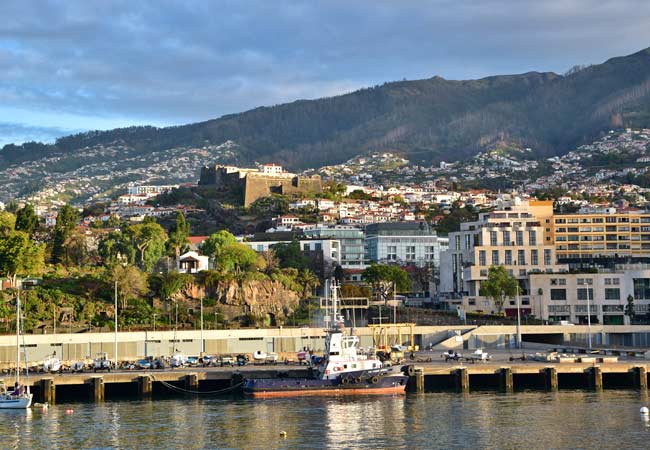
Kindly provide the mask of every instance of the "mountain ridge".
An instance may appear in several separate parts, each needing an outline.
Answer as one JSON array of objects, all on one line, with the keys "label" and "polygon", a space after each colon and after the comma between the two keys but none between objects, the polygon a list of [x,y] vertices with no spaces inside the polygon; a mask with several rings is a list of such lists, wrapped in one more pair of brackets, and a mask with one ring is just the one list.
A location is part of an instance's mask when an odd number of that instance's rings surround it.
[{"label": "mountain ridge", "polygon": [[166,127],[130,127],[104,131],[95,131],[62,137],[52,145],[29,143],[18,146],[9,144],[0,151],[0,162],[6,165],[44,156],[63,154],[94,146],[123,145],[135,152],[147,153],[180,147],[214,145],[232,141],[239,145],[239,159],[246,163],[274,161],[295,169],[340,163],[355,155],[378,150],[398,151],[414,161],[430,162],[461,159],[472,156],[497,142],[502,141],[533,148],[539,157],[561,154],[595,138],[611,127],[644,126],[650,123],[650,47],[629,55],[610,58],[603,63],[589,66],[566,75],[533,71],[521,74],[495,75],[473,80],[448,80],[439,76],[418,80],[390,82],[341,95],[312,100],[300,100],[273,106],[265,106],[196,123]]}]

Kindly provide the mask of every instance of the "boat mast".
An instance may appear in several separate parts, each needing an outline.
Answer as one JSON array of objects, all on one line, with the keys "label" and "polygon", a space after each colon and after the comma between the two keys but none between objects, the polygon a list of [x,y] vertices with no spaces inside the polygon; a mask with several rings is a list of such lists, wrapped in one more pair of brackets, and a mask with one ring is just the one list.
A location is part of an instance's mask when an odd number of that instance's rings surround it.
[{"label": "boat mast", "polygon": [[15,380],[17,384],[19,382],[20,362],[20,311],[21,311],[19,290],[18,289],[17,300],[16,323],[16,380]]}]

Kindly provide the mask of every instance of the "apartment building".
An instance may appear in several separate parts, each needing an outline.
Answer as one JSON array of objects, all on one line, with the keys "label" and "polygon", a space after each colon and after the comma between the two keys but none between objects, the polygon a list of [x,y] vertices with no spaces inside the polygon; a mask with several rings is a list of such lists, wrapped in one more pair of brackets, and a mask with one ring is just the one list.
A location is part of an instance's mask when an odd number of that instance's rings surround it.
[{"label": "apartment building", "polygon": [[410,264],[420,267],[431,264],[436,272],[441,264],[440,256],[443,251],[448,248],[448,239],[437,235],[426,222],[395,222],[391,223],[379,223],[367,225],[365,229],[365,252],[367,261],[382,263],[396,263],[404,265]]},{"label": "apartment building", "polygon": [[343,269],[365,269],[367,265],[365,261],[364,242],[364,231],[354,226],[344,225],[331,225],[319,224],[309,226],[304,228],[303,232],[305,236],[313,239],[332,239],[340,241],[340,262]]},{"label": "apartment building", "polygon": [[[521,302],[525,313],[532,313],[529,274],[549,272],[554,273],[568,271],[568,267],[557,263],[555,249],[550,236],[550,224],[553,216],[552,201],[527,201],[516,198],[511,201],[499,203],[496,210],[480,214],[478,221],[462,223],[460,231],[449,234],[449,249],[441,255],[440,292],[449,297],[449,303],[453,305],[463,305],[466,310],[490,313],[496,312],[496,308],[489,299],[479,296],[481,282],[487,279],[488,271],[491,266],[503,266],[518,280],[522,290]],[[506,315],[516,315],[516,310],[506,303],[505,310]]]},{"label": "apartment building", "polygon": [[634,264],[632,265],[619,265],[612,269],[604,269],[596,273],[538,273],[530,275],[531,292],[530,303],[532,314],[545,320],[554,321],[566,320],[572,323],[581,324],[587,323],[587,310],[590,310],[591,322],[608,325],[623,324],[627,322],[625,312],[628,296],[633,296],[634,311],[637,316],[647,315],[650,310],[650,265]]},{"label": "apartment building", "polygon": [[584,262],[608,265],[625,261],[642,262],[650,262],[650,213],[636,210],[618,210],[613,207],[573,214],[554,215],[552,226],[552,239],[555,244],[559,261],[574,264]]}]

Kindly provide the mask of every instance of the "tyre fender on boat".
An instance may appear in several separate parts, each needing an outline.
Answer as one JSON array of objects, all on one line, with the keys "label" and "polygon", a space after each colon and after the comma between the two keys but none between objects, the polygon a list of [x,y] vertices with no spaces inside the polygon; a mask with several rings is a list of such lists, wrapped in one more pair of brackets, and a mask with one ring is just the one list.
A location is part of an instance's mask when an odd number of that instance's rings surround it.
[{"label": "tyre fender on boat", "polygon": [[341,379],[341,384],[346,385],[348,384],[350,380],[349,379],[348,377],[345,377]]},{"label": "tyre fender on boat", "polygon": [[407,365],[403,367],[402,370],[404,374],[410,376],[414,376],[416,372],[416,369],[414,365]]},{"label": "tyre fender on boat", "polygon": [[360,384],[362,381],[361,377],[356,377],[354,380],[354,381],[356,384]]},{"label": "tyre fender on boat", "polygon": [[369,380],[371,384],[377,384],[379,381],[379,377],[375,375],[376,376],[371,377]]}]

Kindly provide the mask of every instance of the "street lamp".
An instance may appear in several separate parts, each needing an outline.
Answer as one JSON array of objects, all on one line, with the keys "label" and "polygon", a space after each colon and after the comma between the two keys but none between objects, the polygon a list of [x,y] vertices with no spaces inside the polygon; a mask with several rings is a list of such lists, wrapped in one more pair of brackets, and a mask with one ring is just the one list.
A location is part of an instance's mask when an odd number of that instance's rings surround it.
[{"label": "street lamp", "polygon": [[117,298],[118,292],[118,284],[116,279],[114,283],[114,344],[115,366],[115,370],[119,369],[118,368],[118,310],[118,302]]},{"label": "street lamp", "polygon": [[522,350],[522,342],[520,317],[520,303],[519,292],[520,288],[517,284],[516,291],[516,297],[517,319],[517,338],[518,348]]},{"label": "street lamp", "polygon": [[203,331],[204,331],[203,314],[203,293],[201,293],[200,296],[200,328],[201,348],[201,353],[205,353],[205,345]]},{"label": "street lamp", "polygon": [[588,349],[591,350],[592,348],[592,335],[591,326],[590,313],[591,315],[590,306],[590,296],[591,298],[590,291],[591,279],[587,279],[587,312],[588,334]]}]

